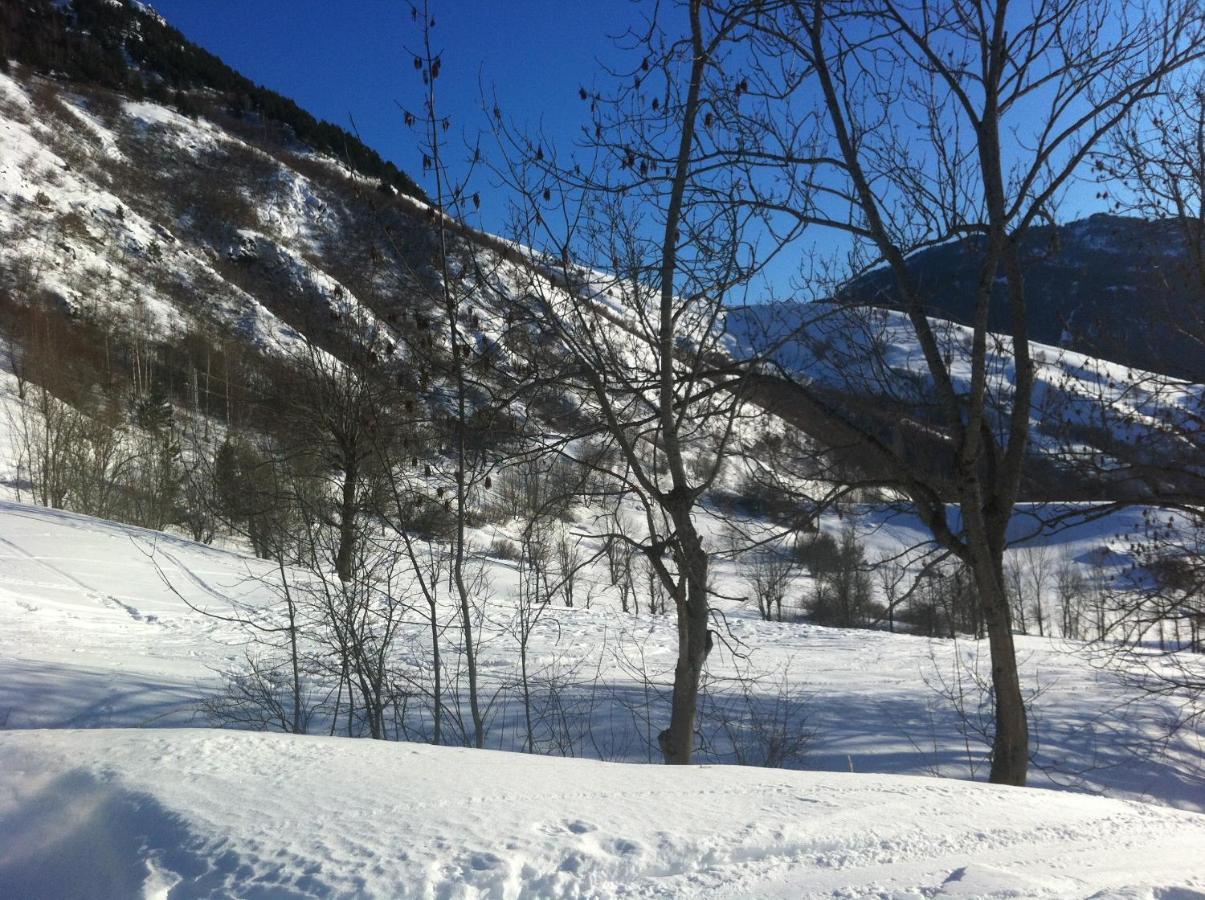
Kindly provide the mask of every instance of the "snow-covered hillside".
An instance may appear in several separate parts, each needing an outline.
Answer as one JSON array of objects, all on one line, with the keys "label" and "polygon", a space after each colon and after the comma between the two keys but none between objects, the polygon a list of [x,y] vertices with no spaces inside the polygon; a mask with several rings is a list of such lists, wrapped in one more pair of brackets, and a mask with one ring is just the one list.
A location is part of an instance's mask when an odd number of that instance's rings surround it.
[{"label": "snow-covered hillside", "polygon": [[[1205,890],[1205,870],[1191,868],[1205,831],[1200,815],[1062,792],[1012,790],[911,776],[968,774],[982,750],[968,751],[957,714],[934,688],[960,658],[974,666],[976,643],[758,621],[740,604],[730,607],[731,634],[748,657],[741,671],[768,674],[769,703],[779,676],[796,686],[810,740],[794,764],[817,771],[785,773],[719,765],[675,773],[663,768],[329,738],[209,731],[199,701],[218,687],[217,671],[241,657],[248,633],[189,607],[220,613],[271,602],[265,563],[161,534],[11,502],[0,508],[0,708],[10,733],[0,734],[0,895],[61,897],[86,878],[104,896],[127,896],[145,883],[150,897],[176,883],[175,896],[670,896],[907,896],[1171,896],[1170,888]],[[1019,638],[1039,746],[1036,782],[1205,810],[1200,733],[1185,730],[1159,755],[1148,746],[1173,708],[1132,695],[1063,641]],[[597,670],[591,713],[612,741],[614,760],[649,758],[633,731],[632,699],[648,686],[608,648],[636,648],[656,682],[672,667],[674,628],[665,617],[634,618],[601,601],[589,609],[556,609],[534,637],[533,657]],[[516,650],[502,623],[511,599],[507,564],[497,561],[481,666],[495,688],[514,674]],[[866,521],[883,546],[910,543],[914,524]],[[494,718],[489,746],[520,746],[510,709]],[[1105,528],[1098,523],[1085,533],[1064,535],[1067,552],[1097,545]],[[716,696],[737,668],[730,654],[715,654]],[[739,572],[727,567],[720,588],[735,587]],[[663,701],[654,697],[653,717],[664,715]]]},{"label": "snow-covered hillside", "polygon": [[[1194,290],[1182,223],[1173,218],[1153,220],[1133,216],[1098,213],[1074,222],[1038,225],[1020,242],[1028,295],[1031,335],[1040,342],[1065,346],[1136,367],[1202,380],[1205,360],[1191,337],[1193,322],[1200,322],[1200,302]],[[973,321],[977,256],[971,240],[951,242],[916,253],[909,262],[918,282],[930,286],[934,314],[964,322]],[[844,300],[900,308],[890,271],[881,267],[841,287]],[[1006,304],[999,304],[989,314],[988,329],[1007,331]]]},{"label": "snow-covered hillside", "polygon": [[[396,289],[405,276],[395,269],[374,275],[335,245],[365,223],[368,200],[382,199],[334,160],[303,151],[275,156],[249,140],[204,118],[192,119],[155,102],[129,100],[99,89],[74,91],[51,80],[0,74],[0,232],[6,237],[0,255],[6,271],[0,286],[23,298],[46,297],[73,315],[110,319],[148,339],[166,339],[197,327],[233,334],[262,351],[279,353],[295,346],[306,324],[353,320],[366,330],[387,330],[367,301]],[[356,289],[339,279],[356,277]]]},{"label": "snow-covered hillside", "polygon": [[[1195,423],[1205,408],[1205,387],[1157,373],[1139,370],[1058,347],[1033,342],[1030,347],[1036,373],[1030,412],[1031,446],[1067,472],[1090,471],[1098,478],[1109,468],[1122,468],[1109,454],[1119,448],[1142,448],[1144,452],[1199,470]],[[731,352],[736,358],[753,358],[791,378],[859,398],[874,398],[886,408],[921,415],[935,404],[932,380],[914,331],[905,314],[889,310],[818,303],[779,303],[743,307],[726,316]],[[1014,376],[1010,338],[993,334],[989,339],[987,367],[988,408],[1002,432],[1012,403]],[[970,391],[972,329],[936,318],[931,323],[957,391]]]}]

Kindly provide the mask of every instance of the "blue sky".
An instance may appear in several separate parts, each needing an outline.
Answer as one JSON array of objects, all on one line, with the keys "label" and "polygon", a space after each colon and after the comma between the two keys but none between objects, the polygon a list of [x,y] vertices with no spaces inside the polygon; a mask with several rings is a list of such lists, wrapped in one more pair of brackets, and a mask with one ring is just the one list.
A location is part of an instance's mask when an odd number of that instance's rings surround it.
[{"label": "blue sky", "polygon": [[[348,128],[353,124],[363,139],[427,187],[416,132],[404,126],[398,104],[418,112],[422,109],[422,83],[411,62],[421,37],[406,0],[153,0],[153,5],[178,29],[251,79],[292,98],[315,115]],[[454,180],[467,157],[467,148],[488,123],[482,108],[482,93],[496,95],[509,119],[528,129],[540,128],[554,143],[566,148],[588,120],[588,111],[577,90],[607,83],[604,63],[621,64],[625,57],[615,46],[615,37],[641,25],[652,3],[625,0],[434,0],[436,26],[432,33],[434,48],[443,55],[443,71],[439,83],[440,112],[452,118],[450,166]],[[767,273],[775,292],[787,292],[801,255],[814,248],[825,256],[847,245],[846,237],[812,230],[796,251],[779,259]],[[470,189],[482,195],[481,226],[494,231],[506,230],[506,197],[492,186],[490,173],[479,168]],[[1095,184],[1074,188],[1059,211],[1061,220],[1068,221],[1100,210],[1104,205],[1094,200]],[[482,143],[487,154],[493,141],[486,135]],[[750,300],[763,293],[764,285],[754,288]]]},{"label": "blue sky", "polygon": [[[317,116],[348,128],[353,121],[363,140],[425,185],[416,133],[405,127],[397,104],[421,111],[422,85],[407,48],[416,48],[421,36],[410,16],[409,3],[389,0],[154,0],[153,6],[175,27],[249,78],[291,98]],[[587,109],[578,97],[578,88],[605,80],[598,58],[618,59],[609,37],[642,20],[637,6],[628,0],[515,0],[444,0],[436,3],[433,45],[444,52],[439,104],[453,120],[453,165],[486,122],[481,110],[482,92],[496,93],[507,114],[526,126],[540,126],[555,140],[569,142],[587,120]],[[480,173],[475,188],[482,194],[484,225],[497,229],[506,216],[501,197],[490,197],[488,174]]]}]

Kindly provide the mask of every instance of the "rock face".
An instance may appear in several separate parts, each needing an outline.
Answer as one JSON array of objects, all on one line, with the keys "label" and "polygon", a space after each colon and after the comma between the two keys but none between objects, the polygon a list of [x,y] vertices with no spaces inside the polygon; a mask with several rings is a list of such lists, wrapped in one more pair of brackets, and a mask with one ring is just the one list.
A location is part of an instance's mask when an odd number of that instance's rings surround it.
[{"label": "rock face", "polygon": [[[1205,381],[1205,304],[1200,272],[1194,269],[1187,249],[1191,226],[1172,220],[1155,221],[1100,214],[1067,224],[1034,228],[1021,247],[1029,302],[1031,338],[1139,368],[1199,381]],[[929,294],[932,314],[965,323],[971,320],[978,261],[975,242],[965,240],[918,252],[911,259],[912,269]],[[899,304],[890,273],[877,269],[847,287],[842,299],[897,308]],[[988,326],[994,331],[1007,331],[1007,309],[1001,284]]]}]

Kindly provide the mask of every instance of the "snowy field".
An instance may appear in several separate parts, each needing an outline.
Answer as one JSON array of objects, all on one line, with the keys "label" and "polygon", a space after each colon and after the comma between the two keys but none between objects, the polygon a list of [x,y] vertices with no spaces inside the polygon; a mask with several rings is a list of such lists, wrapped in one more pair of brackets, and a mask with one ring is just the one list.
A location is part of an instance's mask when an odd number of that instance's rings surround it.
[{"label": "snowy field", "polygon": [[1023,897],[1192,898],[1205,891],[1205,823],[1200,816],[1141,804],[1038,790],[991,787],[947,780],[721,767],[674,769],[403,744],[193,730],[19,731],[0,735],[0,807],[5,839],[0,854],[0,886],[6,896],[322,897],[333,896],[426,897]]},{"label": "snowy field", "polygon": [[[734,606],[730,626],[750,657],[743,665],[799,684],[811,740],[798,772],[711,765],[692,770],[334,738],[254,734],[202,729],[197,700],[217,686],[217,670],[239,659],[247,636],[237,627],[188,608],[265,602],[262,562],[174,537],[7,501],[0,508],[0,713],[9,730],[0,735],[0,896],[166,896],[253,896],[999,896],[1188,897],[1205,895],[1205,801],[1199,732],[1184,731],[1160,754],[1148,745],[1173,710],[1152,699],[1137,699],[1063,641],[1019,638],[1027,686],[1033,689],[1038,756],[1033,783],[1112,795],[999,788],[924,775],[968,776],[972,765],[955,713],[933,687],[961,655],[973,665],[976,643],[765,622]],[[614,697],[639,688],[630,669],[603,658],[603,647],[639,641],[650,671],[672,667],[672,624],[665,617],[633,617],[599,604],[555,612],[556,627],[537,631],[536,657],[571,654],[595,660]],[[499,680],[516,664],[505,634],[495,633],[483,644],[482,671]],[[491,731],[491,746],[517,746],[502,712]],[[506,604],[505,573],[499,562],[494,603]],[[719,653],[715,668],[720,682],[736,663]],[[646,759],[638,741],[615,758]],[[1100,540],[1100,523],[1084,543]]]}]

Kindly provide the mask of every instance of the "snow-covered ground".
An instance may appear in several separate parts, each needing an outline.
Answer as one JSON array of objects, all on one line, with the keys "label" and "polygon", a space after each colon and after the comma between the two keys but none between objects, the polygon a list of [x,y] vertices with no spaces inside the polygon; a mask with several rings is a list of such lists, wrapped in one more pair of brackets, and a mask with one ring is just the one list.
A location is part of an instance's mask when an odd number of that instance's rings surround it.
[{"label": "snow-covered ground", "polygon": [[[1064,790],[1008,790],[952,780],[985,776],[985,747],[966,729],[980,714],[975,672],[984,668],[978,643],[760,621],[748,601],[747,561],[716,558],[713,581],[725,620],[721,645],[711,656],[701,724],[704,762],[731,762],[739,756],[723,719],[727,702],[774,720],[788,706],[787,732],[803,736],[785,761],[802,772],[707,765],[683,771],[647,765],[666,717],[676,634],[671,617],[623,613],[599,563],[584,570],[575,607],[547,606],[532,633],[528,662],[546,699],[556,701],[564,745],[545,740],[538,749],[606,757],[608,762],[505,752],[524,746],[516,703],[518,577],[513,563],[485,558],[480,661],[492,751],[211,730],[200,703],[222,686],[222,672],[242,665],[252,632],[228,618],[235,607],[253,613],[278,602],[270,564],[163,534],[0,498],[0,893],[0,897],[269,896],[1003,896],[1205,897],[1205,754],[1197,727],[1168,732],[1179,711],[1170,701],[1136,693],[1069,641],[1018,637],[1035,745],[1034,785]],[[215,269],[224,253],[251,253],[344,315],[357,299],[311,260],[332,209],[305,176],[272,162],[271,197],[233,247],[197,244],[179,217],[164,224],[139,214],[111,175],[143,141],[160,141],[188,159],[221,147],[256,153],[219,129],[147,103],[123,104],[105,120],[66,94],[61,112],[82,129],[70,141],[43,122],[28,85],[0,75],[0,259],[78,307],[84,283],[139,285],[138,299],[164,334],[198,316],[239,323],[258,346],[286,346],[296,332]],[[1195,386],[1144,385],[1148,375],[1039,347],[1039,390],[1035,411],[1102,395],[1113,419],[1143,435],[1200,396]],[[782,366],[801,377],[832,377],[835,357],[814,358],[817,343],[846,360],[877,341],[892,373],[919,373],[913,344],[893,313],[868,332],[845,328],[833,317],[813,323],[819,339],[778,345],[802,323],[794,307],[783,323],[765,309],[732,327],[737,351],[777,348]],[[1142,522],[1136,511],[1074,526],[1042,538],[1056,559],[1089,568],[1106,557],[1123,566],[1125,536]],[[924,530],[907,514],[849,509],[872,562],[924,543]],[[209,308],[185,311],[138,275],[149,262],[179,274],[182,283],[220,285]],[[14,380],[0,371],[0,483],[17,490]],[[427,623],[415,602],[397,640],[399,663],[422,676]],[[713,509],[700,523],[712,548],[724,548],[727,515]],[[504,522],[473,533],[479,551],[515,533]],[[1045,510],[1025,509],[1013,537],[1025,538]],[[497,293],[514,293],[522,278],[501,265]],[[482,335],[497,338],[497,316],[484,308]],[[445,644],[455,645],[455,611],[444,615]],[[954,327],[944,335],[954,349],[966,336]],[[580,509],[578,533],[596,531]],[[868,388],[884,373],[864,372]]]},{"label": "snow-covered ground", "polygon": [[1141,804],[1038,790],[1001,788],[935,779],[721,767],[678,769],[378,742],[195,730],[30,731],[0,734],[0,892],[7,896],[339,897],[1001,897],[1190,898],[1205,892],[1205,817]]},{"label": "snow-covered ground", "polygon": [[[1205,890],[1205,816],[1193,811],[1205,809],[1199,732],[1183,732],[1161,755],[1148,745],[1171,710],[1152,699],[1137,699],[1061,641],[1020,638],[1027,685],[1042,688],[1035,702],[1035,732],[1040,744],[1034,784],[1084,788],[1127,801],[1045,790],[1012,790],[916,775],[966,775],[981,750],[968,756],[953,710],[930,686],[976,656],[976,643],[758,621],[740,608],[731,609],[731,633],[750,655],[745,671],[780,672],[799,686],[811,739],[797,772],[708,765],[691,770],[329,737],[296,737],[209,730],[198,714],[198,699],[218,685],[215,670],[239,659],[246,636],[238,626],[194,612],[184,601],[213,611],[266,602],[262,563],[174,537],[7,501],[0,505],[0,713],[9,730],[0,734],[0,896],[157,896],[175,884],[174,896],[931,896],[1188,897]],[[652,674],[672,666],[673,624],[663,617],[633,618],[603,603],[551,612],[557,626],[537,630],[534,656],[593,659],[612,690],[639,689],[632,671],[605,657],[605,647],[637,642]],[[486,637],[481,665],[487,681],[504,682],[515,665],[515,650],[501,630]],[[517,746],[499,714],[489,744]],[[499,619],[508,599],[500,562],[493,597]],[[721,683],[735,664],[721,652],[714,668]],[[620,723],[619,706],[600,704],[598,714]],[[617,758],[643,759],[640,743]]]}]

